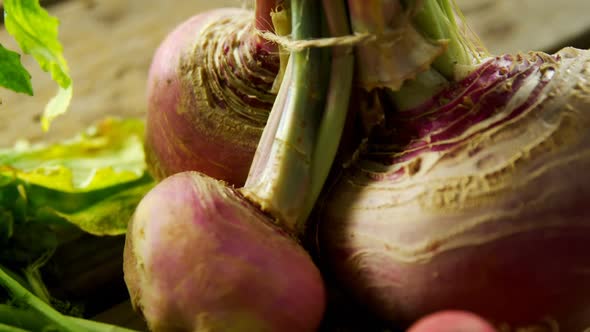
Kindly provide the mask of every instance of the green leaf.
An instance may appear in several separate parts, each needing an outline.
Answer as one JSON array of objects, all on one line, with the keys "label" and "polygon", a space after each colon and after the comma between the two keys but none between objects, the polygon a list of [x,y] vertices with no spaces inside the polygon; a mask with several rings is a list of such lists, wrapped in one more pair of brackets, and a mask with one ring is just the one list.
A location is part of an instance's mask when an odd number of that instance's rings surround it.
[{"label": "green leaf", "polygon": [[72,139],[48,145],[43,143],[31,145],[26,142],[20,142],[10,149],[0,149],[0,175],[11,176],[28,183],[59,191],[73,193],[90,191],[110,187],[119,184],[136,180],[142,177],[146,169],[143,146],[143,122],[138,119],[130,119],[124,120],[108,118]]},{"label": "green leaf", "polygon": [[54,210],[46,212],[52,213],[70,223],[76,225],[85,232],[96,235],[120,235],[126,232],[128,223],[142,197],[153,187],[153,181],[149,179],[107,197],[99,202],[79,211],[72,213],[65,213]]},{"label": "green leaf", "polygon": [[24,52],[33,56],[44,71],[50,72],[54,80],[63,88],[69,87],[71,83],[66,62],[62,53],[62,47],[58,38],[58,30],[59,22],[57,18],[51,16],[40,5],[38,0],[4,0],[5,20],[5,25],[7,30],[15,39]]},{"label": "green leaf", "polygon": [[4,48],[0,43],[0,86],[2,86],[13,91],[21,93],[25,93],[29,95],[33,95],[33,91],[30,79],[32,77],[23,66],[20,60],[20,55],[17,53]]},{"label": "green leaf", "polygon": [[142,143],[144,124],[140,119],[121,120],[109,118],[90,128],[83,133],[72,139],[52,144],[39,144],[32,146],[25,142],[21,142],[11,149],[0,150],[0,210],[9,211],[15,223],[34,223],[62,225],[74,225],[86,232],[96,235],[116,235],[125,233],[128,222],[140,200],[155,183],[147,172]]},{"label": "green leaf", "polygon": [[5,27],[18,43],[23,52],[32,55],[43,70],[50,73],[53,79],[61,88],[56,97],[51,101],[45,111],[43,128],[47,130],[51,120],[58,115],[66,112],[71,98],[72,90],[72,83],[67,64],[63,55],[63,50],[58,38],[58,32],[59,20],[51,15],[41,7],[38,0],[4,0],[5,18]]}]

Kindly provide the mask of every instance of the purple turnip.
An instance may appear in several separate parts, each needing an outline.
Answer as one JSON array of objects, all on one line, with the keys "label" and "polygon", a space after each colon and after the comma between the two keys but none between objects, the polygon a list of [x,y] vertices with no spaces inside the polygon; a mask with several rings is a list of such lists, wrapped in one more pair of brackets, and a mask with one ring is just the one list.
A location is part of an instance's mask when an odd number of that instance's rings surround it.
[{"label": "purple turnip", "polygon": [[165,179],[141,201],[130,225],[125,248],[125,279],[133,297],[133,303],[147,319],[150,329],[154,331],[311,331],[317,327],[322,316],[324,303],[324,291],[320,274],[308,255],[290,235],[282,230],[235,190],[214,179],[195,172],[183,172]]},{"label": "purple turnip", "polygon": [[487,322],[475,314],[469,312],[448,310],[435,313],[422,318],[410,327],[407,332],[496,332],[496,330]]},{"label": "purple turnip", "polygon": [[[181,172],[164,179],[141,201],[129,225],[124,262],[125,280],[135,307],[143,315],[152,331],[240,331],[299,332],[314,331],[319,327],[326,304],[324,285],[319,271],[299,242],[306,229],[306,220],[324,183],[335,155],[347,112],[352,75],[353,56],[350,47],[340,47],[333,50],[308,49],[291,52],[275,102],[256,151],[256,157],[243,188],[236,189],[203,173]],[[312,0],[293,0],[290,4],[291,12],[301,14],[292,16],[293,39],[309,39],[321,36],[322,16],[326,16],[331,35],[349,34],[344,5],[337,1],[325,0],[324,7]],[[162,147],[176,149],[178,142],[164,140]]]},{"label": "purple turnip", "polygon": [[[590,212],[585,208],[590,196],[590,149],[590,52],[567,48],[553,55],[540,52],[492,57],[463,48],[469,55],[466,62],[450,55],[451,61],[435,63],[430,70],[440,74],[435,83],[423,73],[397,91],[385,92],[383,98],[397,107],[383,108],[384,121],[376,126],[352,160],[335,171],[337,180],[328,188],[318,210],[320,256],[337,280],[358,299],[386,319],[407,324],[425,315],[449,308],[472,311],[495,323],[515,327],[528,326],[550,321],[562,331],[575,332],[590,327],[590,256],[587,251],[590,240]],[[424,9],[415,16],[421,20],[443,17],[427,27],[448,24],[451,1],[425,1]],[[432,94],[415,97],[416,86],[424,92],[430,84]]]},{"label": "purple turnip", "polygon": [[160,179],[181,171],[195,170],[237,186],[243,185],[275,96],[271,90],[279,67],[279,59],[276,46],[264,40],[256,33],[256,29],[262,30],[271,29],[270,12],[277,3],[273,0],[257,1],[256,16],[250,11],[230,8],[218,9],[196,15],[180,25],[166,37],[156,52],[151,65],[147,87],[148,108],[146,132],[146,154],[151,174]]}]

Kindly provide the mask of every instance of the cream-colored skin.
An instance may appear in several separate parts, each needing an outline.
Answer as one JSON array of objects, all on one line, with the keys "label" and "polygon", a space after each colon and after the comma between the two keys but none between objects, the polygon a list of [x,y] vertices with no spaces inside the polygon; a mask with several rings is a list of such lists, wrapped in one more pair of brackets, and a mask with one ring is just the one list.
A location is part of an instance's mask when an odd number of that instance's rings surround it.
[{"label": "cream-colored skin", "polygon": [[[565,331],[576,331],[590,325],[590,294],[590,256],[581,249],[584,243],[590,243],[590,212],[586,206],[590,197],[590,52],[564,48],[559,54],[561,58],[559,66],[549,62],[527,80],[504,109],[451,140],[461,143],[449,149],[422,153],[405,161],[387,166],[364,160],[358,161],[349,168],[330,191],[321,213],[322,233],[320,244],[324,253],[328,253],[339,278],[363,300],[390,319],[411,320],[438,308],[479,309],[497,322],[532,323],[533,317],[554,320]],[[486,128],[526,100],[542,78],[552,79],[543,89],[542,96],[522,114],[501,125]],[[399,179],[387,180],[387,176],[401,169],[406,171]],[[431,142],[432,146],[450,141]],[[508,82],[500,89],[510,89]]]}]

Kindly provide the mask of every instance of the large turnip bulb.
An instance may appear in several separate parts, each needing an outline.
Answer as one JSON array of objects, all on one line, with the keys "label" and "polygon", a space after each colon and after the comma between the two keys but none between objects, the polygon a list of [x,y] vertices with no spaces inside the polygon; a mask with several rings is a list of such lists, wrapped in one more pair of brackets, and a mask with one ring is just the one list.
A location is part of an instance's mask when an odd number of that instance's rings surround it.
[{"label": "large turnip bulb", "polygon": [[590,209],[590,74],[590,51],[565,49],[552,56],[541,53],[513,56],[500,56],[485,62],[469,76],[418,107],[392,115],[393,130],[374,133],[359,159],[349,167],[342,170],[338,182],[329,189],[319,214],[321,255],[340,281],[361,300],[387,319],[409,323],[429,313],[450,308],[473,311],[495,323],[516,327],[552,322],[565,332],[578,332],[590,327]]}]

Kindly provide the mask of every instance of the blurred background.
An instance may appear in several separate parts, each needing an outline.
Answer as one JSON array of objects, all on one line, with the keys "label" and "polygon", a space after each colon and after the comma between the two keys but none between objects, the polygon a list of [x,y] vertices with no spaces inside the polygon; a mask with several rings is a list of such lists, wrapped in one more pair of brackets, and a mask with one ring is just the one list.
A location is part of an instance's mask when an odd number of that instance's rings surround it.
[{"label": "blurred background", "polygon": [[[45,103],[56,93],[56,86],[47,75],[42,74],[31,58],[25,55],[23,62],[33,75],[34,98],[0,89],[0,147],[12,146],[18,138],[26,138],[32,141],[49,140],[66,137],[108,114],[124,116],[141,116],[145,109],[144,88],[151,57],[160,41],[178,23],[194,14],[214,7],[231,6],[252,6],[253,0],[178,0],[172,1],[150,0],[41,0],[42,5],[61,20],[60,35],[65,55],[70,67],[74,83],[74,96],[69,113],[54,123],[49,133],[43,133],[38,122]],[[467,21],[492,53],[540,50],[552,52],[568,44],[583,48],[590,48],[590,20],[586,17],[590,10],[590,0],[455,0],[464,13]],[[11,49],[16,49],[16,45],[2,27],[0,31],[0,43]]]}]

